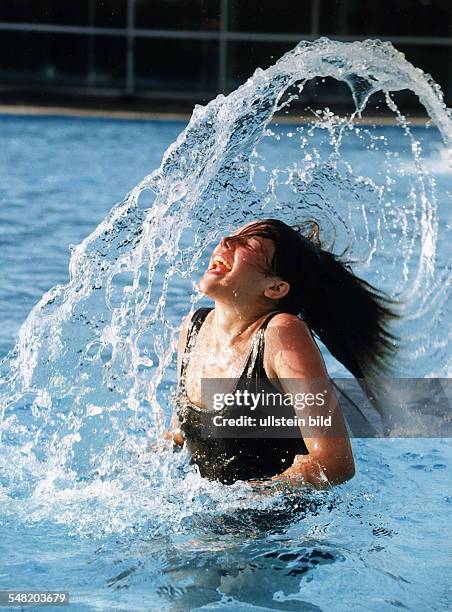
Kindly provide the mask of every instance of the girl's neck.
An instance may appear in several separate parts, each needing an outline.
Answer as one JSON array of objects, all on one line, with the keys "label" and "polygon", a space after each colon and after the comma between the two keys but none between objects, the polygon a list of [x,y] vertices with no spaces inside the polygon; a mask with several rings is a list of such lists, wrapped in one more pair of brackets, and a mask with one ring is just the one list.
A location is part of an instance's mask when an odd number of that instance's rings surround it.
[{"label": "girl's neck", "polygon": [[263,317],[274,310],[263,307],[248,308],[240,309],[236,307],[215,302],[215,307],[211,316],[211,332],[213,336],[221,346],[232,346],[237,343],[247,342],[254,332],[259,326]]}]

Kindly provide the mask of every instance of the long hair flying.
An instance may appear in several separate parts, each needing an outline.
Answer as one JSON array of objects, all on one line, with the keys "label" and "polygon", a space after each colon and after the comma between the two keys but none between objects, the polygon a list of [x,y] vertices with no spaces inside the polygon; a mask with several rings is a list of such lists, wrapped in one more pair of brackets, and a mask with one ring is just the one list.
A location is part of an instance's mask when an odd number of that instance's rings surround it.
[{"label": "long hair flying", "polygon": [[245,241],[253,235],[272,239],[276,248],[268,272],[290,283],[290,291],[278,304],[279,309],[302,317],[335,358],[340,361],[357,379],[384,373],[388,368],[388,360],[396,351],[397,339],[389,330],[389,322],[398,316],[394,309],[396,302],[353,273],[350,268],[332,253],[321,248],[318,236],[313,232],[305,237],[300,226],[292,227],[277,219],[266,219],[252,224],[228,239]]}]

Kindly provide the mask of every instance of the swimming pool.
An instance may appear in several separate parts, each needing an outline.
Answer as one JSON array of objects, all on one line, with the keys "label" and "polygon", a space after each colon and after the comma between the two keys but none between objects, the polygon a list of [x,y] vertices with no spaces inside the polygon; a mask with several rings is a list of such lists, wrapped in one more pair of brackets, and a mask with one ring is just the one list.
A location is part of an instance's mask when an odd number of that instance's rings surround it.
[{"label": "swimming pool", "polygon": [[[124,437],[116,447],[116,460],[108,466],[120,476],[84,469],[50,480],[40,470],[40,455],[24,458],[28,450],[7,439],[9,455],[2,451],[0,589],[69,590],[73,609],[84,610],[339,610],[447,610],[452,604],[450,581],[452,491],[450,485],[452,446],[450,439],[353,439],[357,473],[353,480],[329,492],[258,494],[241,482],[230,487],[200,481],[182,453],[172,456],[165,449],[157,462],[136,461],[137,447],[129,448]],[[11,347],[20,325],[43,292],[67,280],[69,244],[77,244],[103,219],[113,203],[134,186],[150,169],[157,166],[164,151],[185,125],[177,122],[136,122],[67,118],[1,117],[3,155],[0,269],[0,350],[3,357]],[[450,224],[449,202],[452,190],[447,165],[440,154],[440,138],[433,129],[413,128],[436,186],[440,224]],[[298,126],[271,126],[275,136],[265,146],[266,164],[273,168],[293,153],[295,138],[289,137],[281,148],[280,135],[295,132]],[[372,148],[367,159],[351,140],[347,148],[356,172],[375,176],[384,154]],[[399,145],[397,164],[408,166],[398,127],[372,128],[372,139],[385,138],[391,151]],[[176,281],[168,309],[175,322],[189,309],[185,280]],[[431,371],[413,371],[413,377],[444,373],[443,353],[430,355]],[[446,265],[451,249],[440,232],[438,266]],[[35,419],[48,420],[45,402],[37,403]],[[340,367],[328,358],[330,373],[341,373]],[[91,447],[77,459],[89,465]],[[35,422],[22,417],[19,425],[34,428]],[[24,416],[31,408],[26,403],[17,409]],[[386,244],[396,257],[397,242]],[[174,381],[174,361],[169,368],[169,379]],[[64,448],[66,438],[61,436],[58,443]]]}]

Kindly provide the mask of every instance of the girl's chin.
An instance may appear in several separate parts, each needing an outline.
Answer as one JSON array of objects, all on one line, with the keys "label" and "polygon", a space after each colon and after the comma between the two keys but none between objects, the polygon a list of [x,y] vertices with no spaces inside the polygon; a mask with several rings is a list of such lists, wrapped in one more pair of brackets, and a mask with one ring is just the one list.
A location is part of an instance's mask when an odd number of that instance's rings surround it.
[{"label": "girl's chin", "polygon": [[221,280],[223,279],[225,275],[214,274],[206,273],[201,279],[198,284],[198,290],[204,294],[212,297],[216,295],[223,294],[226,288],[221,284]]},{"label": "girl's chin", "polygon": [[212,292],[215,292],[215,289],[219,290],[218,289],[218,283],[213,280],[209,279],[209,280],[203,278],[198,284],[198,290],[207,295],[208,295]]},{"label": "girl's chin", "polygon": [[210,289],[214,283],[212,283],[211,279],[207,279],[203,276],[199,282],[197,283],[197,287],[200,292],[203,293],[207,295],[209,291],[209,287]]}]

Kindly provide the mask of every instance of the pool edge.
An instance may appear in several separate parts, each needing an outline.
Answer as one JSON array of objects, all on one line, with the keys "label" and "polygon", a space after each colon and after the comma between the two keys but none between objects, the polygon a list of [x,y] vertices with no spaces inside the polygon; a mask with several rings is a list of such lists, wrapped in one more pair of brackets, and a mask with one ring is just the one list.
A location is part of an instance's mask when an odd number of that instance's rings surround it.
[{"label": "pool edge", "polygon": [[[21,105],[10,105],[0,104],[0,115],[39,116],[46,116],[95,118],[143,121],[147,120],[162,121],[182,121],[186,122],[190,121],[191,113],[170,112],[124,111],[89,109],[74,107],[73,108],[53,106]],[[355,118],[354,123],[365,125],[397,125],[396,119],[392,117],[371,116],[362,118]],[[312,115],[278,116],[272,120],[278,123],[297,124],[310,123],[316,118]],[[409,117],[409,123],[413,125],[426,126],[431,120],[426,117]]]}]

